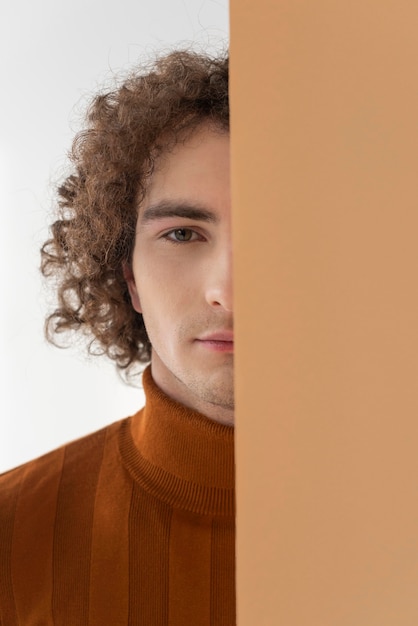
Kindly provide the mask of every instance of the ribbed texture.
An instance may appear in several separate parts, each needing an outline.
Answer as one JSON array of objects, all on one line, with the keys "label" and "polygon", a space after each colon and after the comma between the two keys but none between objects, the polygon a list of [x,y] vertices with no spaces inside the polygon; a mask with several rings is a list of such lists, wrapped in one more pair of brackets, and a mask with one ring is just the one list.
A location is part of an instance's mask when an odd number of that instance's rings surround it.
[{"label": "ribbed texture", "polygon": [[87,626],[235,626],[234,442],[232,428],[214,422],[168,399],[154,384],[148,368],[143,377],[147,405],[139,413],[0,476],[0,613],[2,626]]},{"label": "ribbed texture", "polygon": [[[53,547],[53,583],[52,606],[54,622],[58,626],[69,626],[88,623],[90,567],[91,563],[91,544],[93,528],[93,518],[98,475],[102,461],[104,438],[105,432],[101,431],[94,437],[68,445],[66,449],[57,500]],[[83,514],[74,514],[81,506]]]},{"label": "ribbed texture", "polygon": [[228,515],[234,515],[234,489],[223,489],[215,487],[210,487],[182,479],[167,472],[163,468],[155,466],[143,458],[134,444],[129,427],[129,420],[122,425],[120,432],[120,446],[126,465],[133,477],[144,489],[157,498],[172,506],[186,509],[199,514]]},{"label": "ribbed texture", "polygon": [[16,508],[21,481],[21,475],[12,472],[6,475],[7,482],[2,489],[0,509],[1,514],[0,525],[0,606],[1,622],[2,626],[16,626],[18,622],[12,579],[12,550]]}]

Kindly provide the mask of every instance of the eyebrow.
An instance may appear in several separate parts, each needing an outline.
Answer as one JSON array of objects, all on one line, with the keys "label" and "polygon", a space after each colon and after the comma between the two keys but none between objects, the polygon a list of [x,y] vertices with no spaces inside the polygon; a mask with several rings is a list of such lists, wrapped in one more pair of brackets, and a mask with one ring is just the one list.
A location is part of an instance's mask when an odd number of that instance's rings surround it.
[{"label": "eyebrow", "polygon": [[218,220],[218,216],[214,213],[205,208],[199,206],[194,203],[192,204],[185,202],[162,201],[147,208],[143,213],[140,219],[141,223],[144,224],[157,220],[166,218],[177,217],[200,221],[216,223]]}]

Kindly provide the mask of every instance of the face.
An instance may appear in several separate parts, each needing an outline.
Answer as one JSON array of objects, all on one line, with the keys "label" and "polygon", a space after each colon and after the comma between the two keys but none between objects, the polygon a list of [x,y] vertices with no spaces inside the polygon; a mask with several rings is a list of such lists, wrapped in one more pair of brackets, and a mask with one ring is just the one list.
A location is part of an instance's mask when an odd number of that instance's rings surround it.
[{"label": "face", "polygon": [[145,197],[139,209],[132,266],[125,272],[134,309],[142,314],[152,348],[151,368],[154,381],[167,395],[212,419],[225,423],[232,423],[234,404],[233,373],[232,249],[230,203],[229,134],[202,126],[192,136],[158,160]]}]

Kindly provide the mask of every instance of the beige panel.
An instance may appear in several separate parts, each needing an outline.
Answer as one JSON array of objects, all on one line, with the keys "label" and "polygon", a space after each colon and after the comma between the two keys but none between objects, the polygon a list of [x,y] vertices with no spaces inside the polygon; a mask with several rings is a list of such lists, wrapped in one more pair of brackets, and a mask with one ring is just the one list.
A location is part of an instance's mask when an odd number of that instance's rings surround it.
[{"label": "beige panel", "polygon": [[298,0],[231,0],[231,64],[232,154],[237,350],[238,626],[416,626],[418,622],[418,190],[418,2],[402,0]]}]

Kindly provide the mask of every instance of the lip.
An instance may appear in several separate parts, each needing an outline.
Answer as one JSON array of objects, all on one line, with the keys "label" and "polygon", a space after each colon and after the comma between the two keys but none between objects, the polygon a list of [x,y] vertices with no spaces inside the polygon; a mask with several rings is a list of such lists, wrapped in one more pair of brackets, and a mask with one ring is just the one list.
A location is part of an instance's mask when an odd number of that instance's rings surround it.
[{"label": "lip", "polygon": [[234,350],[234,336],[232,331],[219,331],[197,338],[196,341],[205,348],[211,351],[216,352],[232,353]]},{"label": "lip", "polygon": [[206,335],[196,338],[200,341],[207,342],[222,342],[233,343],[234,339],[234,335],[233,331],[224,330],[226,331],[219,331]]}]

